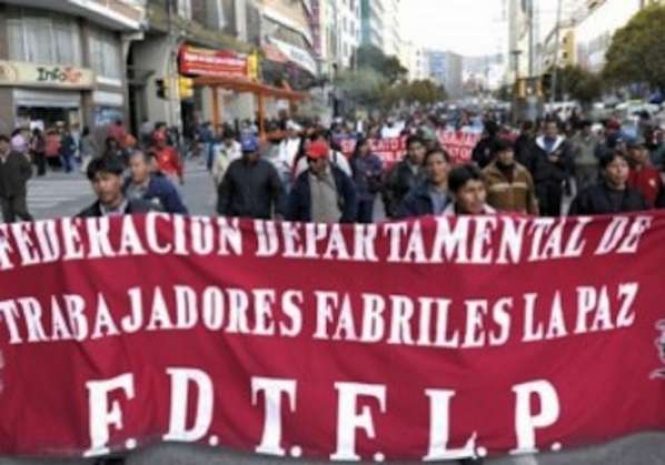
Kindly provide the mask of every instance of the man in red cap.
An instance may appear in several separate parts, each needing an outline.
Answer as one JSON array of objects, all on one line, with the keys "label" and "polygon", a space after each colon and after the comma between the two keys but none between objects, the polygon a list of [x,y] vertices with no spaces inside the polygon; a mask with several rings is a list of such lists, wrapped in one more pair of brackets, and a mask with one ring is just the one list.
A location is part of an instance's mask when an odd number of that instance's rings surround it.
[{"label": "man in red cap", "polygon": [[156,161],[158,170],[173,182],[179,181],[180,185],[184,183],[184,171],[182,162],[178,154],[175,149],[167,144],[166,134],[162,131],[156,131],[153,136],[153,144],[152,152]]},{"label": "man in red cap", "polygon": [[287,216],[288,221],[314,222],[319,223],[351,223],[355,220],[357,209],[357,195],[353,182],[343,171],[331,164],[329,160],[330,148],[325,141],[314,141],[307,149],[308,169],[297,178],[289,197]]}]

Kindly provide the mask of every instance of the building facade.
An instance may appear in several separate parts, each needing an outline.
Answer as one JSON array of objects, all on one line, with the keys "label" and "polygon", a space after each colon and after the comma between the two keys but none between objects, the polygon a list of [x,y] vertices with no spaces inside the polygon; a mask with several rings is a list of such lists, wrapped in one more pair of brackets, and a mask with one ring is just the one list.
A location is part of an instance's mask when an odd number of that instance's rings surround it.
[{"label": "building facade", "polygon": [[383,50],[386,55],[399,57],[403,46],[403,41],[401,28],[400,11],[400,0],[386,0],[384,3],[385,11],[383,24],[385,29],[384,34],[384,45]]},{"label": "building facade", "polygon": [[128,115],[128,105],[126,57],[131,43],[142,38],[141,31],[145,11],[140,2],[63,0],[56,2],[40,0],[9,0],[0,2],[0,132],[6,132],[16,127],[50,127],[59,122],[74,126],[100,126],[118,119],[125,120]]},{"label": "building facade", "polygon": [[446,91],[451,98],[460,98],[463,94],[463,56],[449,51],[430,51],[425,52],[427,57],[429,78],[438,84],[443,85]]},{"label": "building facade", "polygon": [[373,46],[382,50],[385,50],[385,42],[386,28],[384,22],[386,15],[385,0],[361,0],[361,45],[366,46]]}]

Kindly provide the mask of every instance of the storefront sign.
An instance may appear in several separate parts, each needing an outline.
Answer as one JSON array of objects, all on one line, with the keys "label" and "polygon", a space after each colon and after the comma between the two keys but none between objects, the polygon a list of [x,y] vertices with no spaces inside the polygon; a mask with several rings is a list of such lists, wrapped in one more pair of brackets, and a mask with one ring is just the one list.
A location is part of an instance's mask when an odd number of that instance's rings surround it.
[{"label": "storefront sign", "polygon": [[95,83],[95,76],[93,70],[69,66],[51,65],[44,65],[21,62],[0,60],[0,86],[25,86],[65,88],[76,89],[89,89],[94,87]]},{"label": "storefront sign", "polygon": [[189,76],[217,76],[221,77],[234,76],[248,77],[248,62],[247,57],[231,51],[215,50],[194,47],[186,45],[180,49],[180,73]]},{"label": "storefront sign", "polygon": [[439,216],[408,222],[348,226],[159,215],[73,219],[0,225],[0,378],[0,452],[1,456],[97,456],[115,452],[124,453],[156,441],[196,443],[288,458],[308,457],[339,461],[448,461],[462,458],[566,450],[642,432],[665,430],[665,322],[662,269],[665,258],[665,213],[593,218],[531,218],[511,216]]},{"label": "storefront sign", "polygon": [[281,52],[285,54],[289,60],[312,74],[317,75],[317,63],[309,52],[301,48],[277,39],[271,38],[270,41],[279,48]]}]

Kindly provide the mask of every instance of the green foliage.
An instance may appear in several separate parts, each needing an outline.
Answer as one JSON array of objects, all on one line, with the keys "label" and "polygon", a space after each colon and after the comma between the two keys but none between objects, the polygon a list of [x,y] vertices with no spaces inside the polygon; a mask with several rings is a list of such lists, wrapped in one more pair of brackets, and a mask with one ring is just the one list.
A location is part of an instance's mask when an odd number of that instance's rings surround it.
[{"label": "green foliage", "polygon": [[616,32],[606,56],[607,61],[603,74],[605,79],[614,84],[625,85],[636,83],[646,83],[657,89],[665,90],[665,40],[663,40],[663,26],[665,22],[665,6],[654,5],[644,9],[634,16],[626,26]]},{"label": "green foliage", "polygon": [[381,49],[371,46],[363,46],[357,49],[356,54],[356,65],[358,69],[367,68],[371,69],[384,76],[392,84],[406,77],[408,70],[402,66],[398,58],[394,56],[386,56]]},{"label": "green foliage", "polygon": [[424,105],[436,103],[447,99],[447,94],[443,86],[439,86],[430,80],[417,80],[405,85],[404,94],[408,103],[419,103]]},{"label": "green foliage", "polygon": [[386,88],[388,84],[387,80],[377,72],[369,68],[364,68],[356,70],[351,70],[340,73],[334,85],[340,90],[343,91],[345,99],[362,106],[374,106],[378,105],[381,99],[381,90]]},{"label": "green foliage", "polygon": [[[578,66],[568,66],[566,67],[557,69],[556,93],[555,98],[558,102],[564,100],[567,95],[576,100],[584,104],[588,104],[598,99],[602,96],[603,88],[603,81],[601,76],[590,72]],[[543,80],[543,89],[545,96],[549,99],[552,93],[552,88],[551,90],[553,70],[550,69]]]}]

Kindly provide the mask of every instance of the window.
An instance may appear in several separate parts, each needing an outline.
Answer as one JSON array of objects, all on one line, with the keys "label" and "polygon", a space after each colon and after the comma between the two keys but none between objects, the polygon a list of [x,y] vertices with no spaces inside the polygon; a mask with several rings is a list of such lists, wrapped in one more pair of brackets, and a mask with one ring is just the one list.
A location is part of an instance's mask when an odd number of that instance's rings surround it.
[{"label": "window", "polygon": [[122,69],[120,61],[120,54],[118,39],[113,33],[97,29],[91,31],[89,43],[90,60],[91,68],[101,76],[109,78],[118,79],[122,79]]},{"label": "window", "polygon": [[191,0],[177,0],[178,10],[178,16],[182,17],[183,18],[191,20],[192,18],[192,9]]},{"label": "window", "polygon": [[47,64],[56,64],[81,65],[81,47],[79,30],[77,22],[73,19],[55,14],[22,9],[9,9],[7,16],[7,26],[9,42],[9,58],[13,60]]}]

